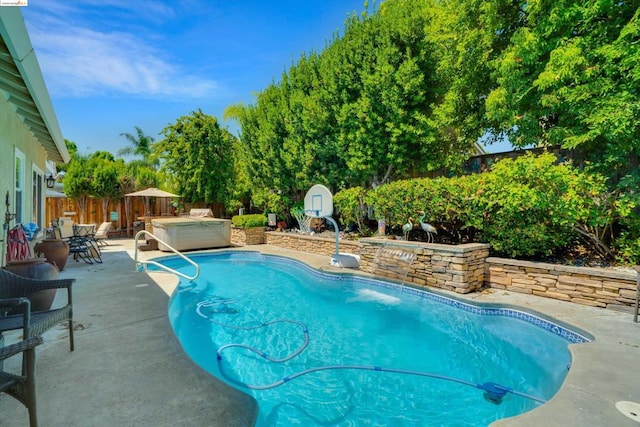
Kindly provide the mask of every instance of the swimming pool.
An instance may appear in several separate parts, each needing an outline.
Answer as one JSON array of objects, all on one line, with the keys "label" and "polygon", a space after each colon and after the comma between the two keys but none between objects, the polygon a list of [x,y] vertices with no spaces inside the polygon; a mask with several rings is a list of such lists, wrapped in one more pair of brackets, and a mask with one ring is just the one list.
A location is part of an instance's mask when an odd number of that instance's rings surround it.
[{"label": "swimming pool", "polygon": [[[474,306],[433,293],[350,275],[332,275],[314,270],[301,263],[283,258],[252,253],[230,253],[191,255],[201,268],[201,278],[194,282],[181,282],[169,303],[169,316],[175,333],[189,356],[211,374],[255,397],[259,405],[258,426],[361,425],[384,426],[447,425],[484,426],[497,419],[516,415],[535,408],[554,395],[566,377],[571,361],[567,344],[589,340],[583,335],[534,315],[511,309]],[[179,258],[165,258],[162,263],[178,270],[192,268]]]}]

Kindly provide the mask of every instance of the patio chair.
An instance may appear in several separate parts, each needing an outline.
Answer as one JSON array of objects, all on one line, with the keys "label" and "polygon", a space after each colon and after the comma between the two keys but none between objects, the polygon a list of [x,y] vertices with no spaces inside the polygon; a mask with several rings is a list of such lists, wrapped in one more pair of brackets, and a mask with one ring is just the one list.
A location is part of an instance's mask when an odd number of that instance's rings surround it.
[{"label": "patio chair", "polygon": [[110,222],[102,222],[93,236],[96,242],[100,245],[109,245],[106,241],[107,238],[108,240],[108,233],[111,229],[112,227],[112,223]]},{"label": "patio chair", "polygon": [[51,225],[54,229],[58,228],[60,232],[59,235],[61,237],[56,236],[56,238],[65,239],[69,238],[69,237],[73,236],[74,225],[74,221],[70,218],[60,217],[56,219],[52,219]]},{"label": "patio chair", "polygon": [[[30,336],[30,304],[27,298],[13,298],[11,299],[0,299],[0,312],[18,308],[22,308],[22,313],[19,317],[23,331],[23,339],[16,343],[4,346],[0,338],[0,392],[8,394],[25,405],[29,413],[31,427],[37,427],[35,372],[35,347],[43,342],[42,336]],[[3,367],[3,361],[19,353],[23,353],[22,370],[21,374],[5,371]],[[0,324],[4,319],[0,317]]]},{"label": "patio chair", "polygon": [[91,237],[74,236],[68,239],[70,254],[73,254],[75,260],[78,261],[81,259],[89,264],[98,263],[102,263],[101,252],[97,242]]},{"label": "patio chair", "polygon": [[[70,351],[74,351],[72,296],[72,284],[76,279],[39,280],[23,277],[0,268],[0,298],[5,299],[26,297],[35,292],[48,289],[67,289],[67,300],[64,306],[43,311],[34,312],[30,313],[30,323],[28,327],[28,334],[24,337],[39,336],[54,326],[68,320],[68,325],[70,344]],[[23,314],[3,309],[0,313],[0,335],[5,331],[23,328]]]},{"label": "patio chair", "polygon": [[53,228],[54,235],[56,239],[62,239],[66,240],[69,245],[69,254],[73,256],[74,260],[78,261],[81,259],[87,263],[92,264],[95,262],[102,263],[101,252],[99,247],[92,235],[80,235],[68,237],[66,239],[62,237],[62,233],[60,228],[54,225]]}]

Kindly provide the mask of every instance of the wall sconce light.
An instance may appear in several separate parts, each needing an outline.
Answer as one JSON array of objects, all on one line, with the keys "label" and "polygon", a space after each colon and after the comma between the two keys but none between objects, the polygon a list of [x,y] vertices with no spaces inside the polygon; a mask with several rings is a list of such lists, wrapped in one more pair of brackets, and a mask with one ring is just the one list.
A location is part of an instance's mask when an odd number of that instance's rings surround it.
[{"label": "wall sconce light", "polygon": [[56,182],[56,180],[54,176],[50,174],[48,174],[45,179],[46,186],[51,189],[55,187],[54,186]]}]

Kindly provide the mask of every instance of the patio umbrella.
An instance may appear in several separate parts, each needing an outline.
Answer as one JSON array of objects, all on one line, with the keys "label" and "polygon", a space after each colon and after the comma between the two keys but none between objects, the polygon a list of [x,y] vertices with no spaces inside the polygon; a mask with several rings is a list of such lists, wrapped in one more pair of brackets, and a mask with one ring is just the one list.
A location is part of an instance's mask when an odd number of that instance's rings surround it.
[{"label": "patio umbrella", "polygon": [[149,188],[131,193],[125,194],[125,196],[130,197],[140,196],[145,198],[146,211],[146,215],[150,214],[149,213],[149,198],[152,197],[173,198],[177,198],[182,197],[172,193],[152,187],[153,188]]}]

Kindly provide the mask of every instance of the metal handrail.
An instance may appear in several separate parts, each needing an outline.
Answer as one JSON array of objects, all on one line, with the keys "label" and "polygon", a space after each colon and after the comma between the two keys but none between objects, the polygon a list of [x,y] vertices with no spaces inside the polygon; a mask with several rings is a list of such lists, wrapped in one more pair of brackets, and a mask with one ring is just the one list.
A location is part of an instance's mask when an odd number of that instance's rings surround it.
[{"label": "metal handrail", "polygon": [[[194,280],[199,277],[200,271],[199,265],[165,242],[146,230],[141,230],[136,234],[134,243],[135,247],[134,254],[134,259],[136,271],[138,271],[138,267],[142,265],[146,273],[147,270],[147,265],[150,264],[177,275],[188,280]],[[161,243],[174,253],[195,267],[196,271],[195,276],[189,276],[160,263],[152,260],[138,260],[138,241],[140,236],[147,235]]]}]

